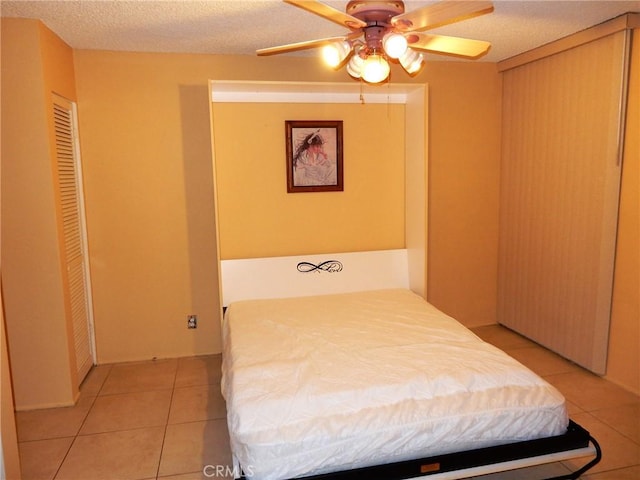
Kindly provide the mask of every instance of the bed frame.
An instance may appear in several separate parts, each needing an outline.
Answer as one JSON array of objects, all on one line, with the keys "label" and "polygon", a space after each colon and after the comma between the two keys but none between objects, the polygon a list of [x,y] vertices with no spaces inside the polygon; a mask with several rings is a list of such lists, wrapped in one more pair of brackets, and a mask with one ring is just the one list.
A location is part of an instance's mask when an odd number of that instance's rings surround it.
[{"label": "bed frame", "polygon": [[[594,458],[576,471],[546,480],[570,480],[577,479],[601,460],[601,449],[596,440],[584,429],[571,420],[567,432],[563,435],[442,455],[324,474],[302,477],[296,480],[396,480],[426,478],[430,480],[453,480],[531,467],[596,454]],[[244,480],[245,476],[239,477]]]},{"label": "bed frame", "polygon": [[[408,272],[408,258],[407,249],[316,255],[227,260],[221,262],[222,303],[225,308],[232,302],[241,300],[295,297],[394,288],[411,289]],[[302,477],[306,480],[395,480],[426,477],[432,480],[452,480],[542,465],[555,462],[584,457],[594,457],[582,467],[566,475],[556,477],[551,480],[577,479],[601,460],[601,450],[596,440],[583,428],[571,420],[567,431],[562,435],[485,448],[325,474]]]},{"label": "bed frame", "polygon": [[325,474],[303,477],[306,480],[396,480],[426,477],[430,479],[457,479],[512,470],[570,459],[595,453],[595,458],[574,472],[548,480],[577,479],[601,460],[601,451],[598,444],[587,431],[571,420],[567,432],[563,435],[503,445],[412,460]]}]

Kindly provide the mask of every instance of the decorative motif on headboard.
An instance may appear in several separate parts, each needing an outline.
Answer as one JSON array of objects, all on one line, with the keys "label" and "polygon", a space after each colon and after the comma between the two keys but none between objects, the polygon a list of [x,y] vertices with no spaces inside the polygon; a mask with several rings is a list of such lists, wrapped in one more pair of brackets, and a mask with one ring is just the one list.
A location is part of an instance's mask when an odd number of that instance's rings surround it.
[{"label": "decorative motif on headboard", "polygon": [[233,302],[252,299],[281,298],[334,294],[347,292],[393,288],[410,288],[407,249],[313,254],[308,255],[221,260],[222,296],[222,305],[229,305]]},{"label": "decorative motif on headboard", "polygon": [[297,270],[303,273],[307,273],[315,271],[318,272],[323,272],[334,273],[342,271],[343,265],[340,261],[334,260],[328,260],[323,262],[316,265],[312,263],[304,261],[297,264]]}]

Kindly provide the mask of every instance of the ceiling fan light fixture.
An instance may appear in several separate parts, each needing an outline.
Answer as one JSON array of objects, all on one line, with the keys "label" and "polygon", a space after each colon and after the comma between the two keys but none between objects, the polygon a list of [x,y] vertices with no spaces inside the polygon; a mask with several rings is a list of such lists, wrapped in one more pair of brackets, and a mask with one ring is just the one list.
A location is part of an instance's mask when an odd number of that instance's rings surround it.
[{"label": "ceiling fan light fixture", "polygon": [[408,45],[407,39],[401,34],[394,32],[390,32],[384,35],[382,42],[384,50],[388,57],[396,59],[400,58],[407,51]]},{"label": "ceiling fan light fixture", "polygon": [[403,0],[349,0],[343,12],[319,0],[285,0],[285,2],[348,28],[350,32],[343,35],[293,43],[256,50],[259,57],[324,47],[325,62],[335,70],[345,67],[351,77],[374,84],[389,82],[390,62],[400,63],[409,76],[416,76],[425,65],[424,50],[433,54],[453,55],[470,59],[476,59],[487,53],[491,46],[489,42],[434,34],[424,34],[420,32],[492,12],[494,8],[491,0],[457,1],[439,0],[406,12]]},{"label": "ceiling fan light fixture", "polygon": [[405,71],[410,75],[414,75],[418,73],[422,68],[424,64],[424,56],[420,53],[412,49],[408,49],[399,59],[400,62]]},{"label": "ceiling fan light fixture", "polygon": [[351,51],[351,44],[346,40],[328,44],[323,47],[322,52],[323,59],[327,65],[334,69],[340,67]]},{"label": "ceiling fan light fixture", "polygon": [[362,73],[362,77],[366,82],[374,84],[379,83],[388,78],[390,71],[390,66],[384,57],[376,52],[367,57],[363,64]]},{"label": "ceiling fan light fixture", "polygon": [[349,75],[357,79],[361,78],[364,64],[365,60],[360,55],[357,51],[351,58],[347,65],[346,69]]}]

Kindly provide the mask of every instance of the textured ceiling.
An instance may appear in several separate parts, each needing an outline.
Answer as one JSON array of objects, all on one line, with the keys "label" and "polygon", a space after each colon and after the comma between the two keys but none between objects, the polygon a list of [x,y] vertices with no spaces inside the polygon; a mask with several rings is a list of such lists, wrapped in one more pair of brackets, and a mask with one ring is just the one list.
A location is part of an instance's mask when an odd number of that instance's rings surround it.
[{"label": "textured ceiling", "polygon": [[[256,49],[339,35],[346,33],[340,26],[307,12],[277,0],[250,1],[246,0],[185,0],[181,1],[157,0],[63,0],[52,1],[0,0],[0,12],[3,17],[24,17],[40,19],[73,48],[149,52],[170,52],[215,54],[254,55]],[[640,1],[584,1],[526,0],[506,1],[496,0],[493,13],[429,31],[435,33],[484,40],[492,42],[492,49],[481,61],[499,61],[576,32],[628,12],[640,12]],[[405,9],[409,11],[435,2],[405,0]],[[335,8],[344,11],[347,1],[324,1]],[[429,60],[446,59],[442,56],[427,55]],[[309,51],[296,54],[309,55]]]}]

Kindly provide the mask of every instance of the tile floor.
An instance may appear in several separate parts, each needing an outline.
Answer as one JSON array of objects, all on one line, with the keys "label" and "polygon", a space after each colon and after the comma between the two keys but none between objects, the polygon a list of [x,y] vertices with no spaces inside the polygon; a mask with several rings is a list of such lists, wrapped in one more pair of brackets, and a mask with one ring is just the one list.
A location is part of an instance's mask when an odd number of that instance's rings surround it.
[{"label": "tile floor", "polygon": [[[214,467],[231,465],[225,416],[225,404],[220,392],[220,355],[98,366],[92,370],[82,386],[80,399],[75,407],[20,412],[16,415],[23,480],[152,480],[192,480],[216,477]],[[566,396],[571,417],[594,435],[603,447],[603,460],[582,479],[592,480],[640,480],[640,398],[584,370],[508,330],[498,326],[488,326],[473,329],[480,337],[504,350],[556,386]],[[483,480],[537,479],[566,474],[585,462],[572,461],[483,477]],[[203,467],[212,465],[203,474]]]}]

